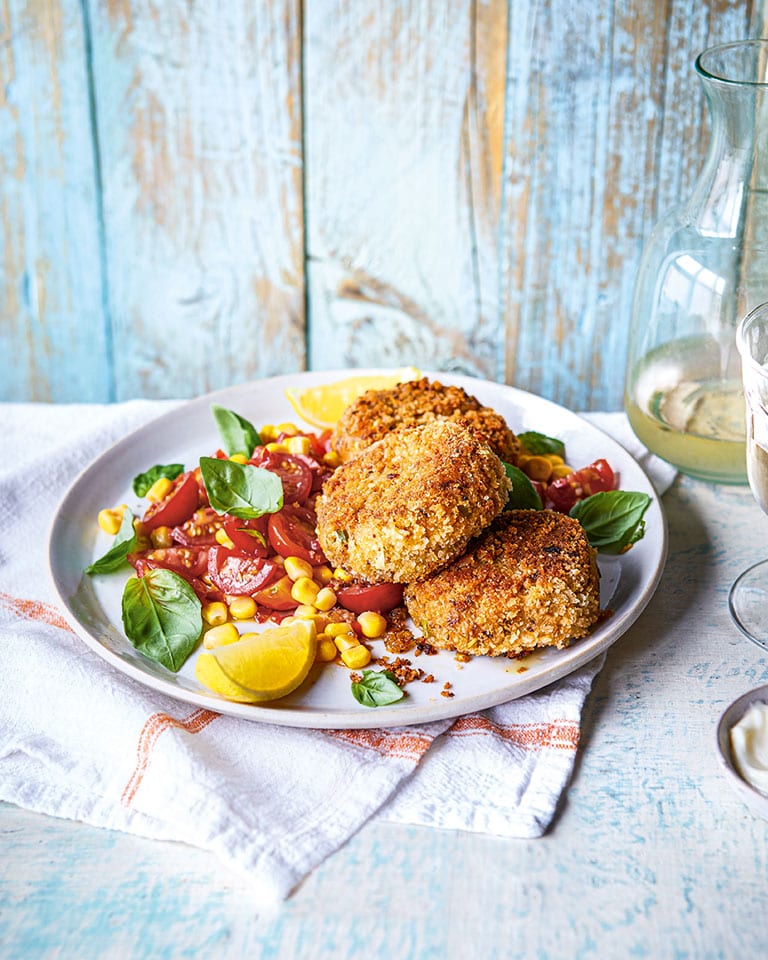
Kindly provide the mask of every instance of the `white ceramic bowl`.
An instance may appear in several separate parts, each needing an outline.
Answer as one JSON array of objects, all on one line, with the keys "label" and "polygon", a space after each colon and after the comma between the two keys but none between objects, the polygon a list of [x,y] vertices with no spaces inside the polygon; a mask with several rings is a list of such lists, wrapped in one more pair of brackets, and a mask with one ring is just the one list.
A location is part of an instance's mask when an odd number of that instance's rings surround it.
[{"label": "white ceramic bowl", "polygon": [[730,730],[743,717],[750,706],[755,703],[768,703],[768,685],[750,690],[731,703],[720,716],[716,734],[718,758],[728,781],[736,793],[755,815],[768,820],[768,797],[753,787],[740,775],[733,762],[730,741]]}]

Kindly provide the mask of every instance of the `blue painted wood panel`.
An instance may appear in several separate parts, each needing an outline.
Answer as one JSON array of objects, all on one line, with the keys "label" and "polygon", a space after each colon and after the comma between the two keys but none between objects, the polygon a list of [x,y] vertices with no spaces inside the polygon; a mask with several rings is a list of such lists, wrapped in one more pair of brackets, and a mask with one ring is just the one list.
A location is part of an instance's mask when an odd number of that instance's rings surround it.
[{"label": "blue painted wood panel", "polygon": [[7,0],[0,23],[0,349],[8,360],[0,380],[0,400],[93,400],[185,396],[278,372],[352,365],[404,364],[463,371],[515,384],[575,408],[620,408],[631,295],[641,249],[657,216],[691,188],[707,144],[708,120],[692,61],[710,43],[766,32],[759,0],[600,0],[583,5],[561,0],[404,0],[374,7],[335,0],[237,0],[226,5],[157,3],[152,0]]},{"label": "blue painted wood panel", "polygon": [[100,245],[100,200],[89,91],[87,39],[77,3],[25,3],[8,0],[0,16],[0,288],[0,394],[4,399],[103,400],[112,398],[111,369],[106,359],[111,350]]}]

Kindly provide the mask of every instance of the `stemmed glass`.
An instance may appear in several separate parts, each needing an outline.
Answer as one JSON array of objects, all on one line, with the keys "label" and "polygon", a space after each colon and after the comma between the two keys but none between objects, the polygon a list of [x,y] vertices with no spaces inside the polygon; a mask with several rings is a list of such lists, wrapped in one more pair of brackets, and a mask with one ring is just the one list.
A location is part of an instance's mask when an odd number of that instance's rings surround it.
[{"label": "stemmed glass", "polygon": [[[768,302],[755,307],[740,323],[737,332],[737,346],[741,357],[742,375],[746,405],[746,454],[748,479],[753,496],[764,513],[768,514]],[[729,609],[735,623],[747,637],[762,647],[768,650],[768,559],[764,559],[744,571],[735,581],[729,594]]]}]

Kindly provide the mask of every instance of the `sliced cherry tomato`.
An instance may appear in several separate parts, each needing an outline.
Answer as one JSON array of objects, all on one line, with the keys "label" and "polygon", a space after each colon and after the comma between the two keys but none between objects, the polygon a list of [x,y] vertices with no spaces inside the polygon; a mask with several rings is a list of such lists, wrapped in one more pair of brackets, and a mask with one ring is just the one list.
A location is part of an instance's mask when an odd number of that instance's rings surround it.
[{"label": "sliced cherry tomato", "polygon": [[256,557],[237,550],[230,550],[221,546],[210,548],[208,556],[208,575],[214,585],[227,594],[240,596],[253,594],[281,575],[283,569],[276,564],[262,557]]},{"label": "sliced cherry tomato", "polygon": [[338,602],[345,608],[356,613],[362,613],[368,611],[375,611],[381,613],[387,612],[402,604],[403,596],[403,584],[387,583],[371,585],[363,583],[354,583],[340,588],[336,591]]},{"label": "sliced cherry tomato", "polygon": [[546,489],[546,499],[554,509],[567,514],[575,503],[596,493],[614,489],[616,481],[614,472],[606,460],[598,459],[591,464],[553,482]]},{"label": "sliced cherry tomato", "polygon": [[291,454],[270,452],[263,447],[258,447],[254,453],[250,461],[253,465],[266,469],[280,477],[283,487],[284,503],[303,503],[310,494],[313,484],[313,475],[311,470],[304,460]]},{"label": "sliced cherry tomato", "polygon": [[146,531],[148,532],[159,526],[177,527],[189,519],[198,507],[200,502],[198,482],[193,470],[180,475],[173,483],[167,496],[159,502],[150,504],[142,519]]},{"label": "sliced cherry tomato", "polygon": [[198,466],[192,471],[198,484],[199,494],[199,503],[201,507],[205,507],[209,505],[209,500],[208,493],[203,480],[201,468]]},{"label": "sliced cherry tomato", "polygon": [[312,478],[311,493],[318,492],[329,475],[331,474],[332,470],[324,465],[312,456],[303,454],[295,454],[295,458],[302,461],[310,470]]},{"label": "sliced cherry tomato", "polygon": [[268,535],[271,546],[281,557],[296,556],[316,565],[327,562],[319,543],[316,533],[316,515],[310,507],[287,503],[280,511],[269,516],[268,525]]},{"label": "sliced cherry tomato", "polygon": [[143,576],[148,570],[161,568],[170,570],[191,581],[201,577],[208,570],[208,553],[207,549],[192,547],[170,547],[150,550],[140,554],[128,554],[128,560],[135,568],[139,577]]},{"label": "sliced cherry tomato", "polygon": [[172,529],[171,534],[173,540],[185,546],[212,546],[217,544],[216,532],[224,526],[224,518],[211,507],[204,507],[197,510],[190,519]]},{"label": "sliced cherry tomato", "polygon": [[271,610],[288,611],[296,608],[297,602],[292,598],[291,593],[293,582],[289,576],[285,575],[268,586],[253,594],[253,598],[258,604]]},{"label": "sliced cherry tomato", "polygon": [[246,520],[230,517],[224,522],[224,530],[236,549],[248,554],[263,557],[267,556],[269,552],[267,538],[268,516],[263,516],[258,518]]}]

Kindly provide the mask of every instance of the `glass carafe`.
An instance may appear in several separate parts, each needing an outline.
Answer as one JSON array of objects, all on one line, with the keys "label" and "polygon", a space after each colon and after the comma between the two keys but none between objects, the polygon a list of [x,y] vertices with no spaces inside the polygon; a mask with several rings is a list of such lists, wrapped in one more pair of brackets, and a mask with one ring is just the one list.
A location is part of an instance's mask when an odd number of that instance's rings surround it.
[{"label": "glass carafe", "polygon": [[634,431],[647,447],[685,473],[719,483],[746,483],[745,410],[735,332],[740,319],[768,296],[768,40],[749,40],[712,47],[698,57],[695,65],[711,110],[712,128],[708,154],[689,201],[669,212],[655,227],[642,256],[635,288],[629,346],[625,406]]}]

